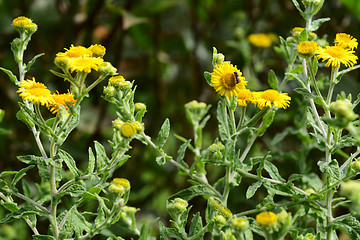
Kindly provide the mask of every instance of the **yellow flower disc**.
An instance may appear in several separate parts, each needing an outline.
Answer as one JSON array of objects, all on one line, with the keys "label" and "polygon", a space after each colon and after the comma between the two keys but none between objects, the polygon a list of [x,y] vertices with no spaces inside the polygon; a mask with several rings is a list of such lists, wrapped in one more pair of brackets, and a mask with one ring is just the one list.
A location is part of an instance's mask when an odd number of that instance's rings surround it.
[{"label": "yellow flower disc", "polygon": [[297,45],[297,49],[299,53],[302,57],[311,57],[315,52],[318,46],[318,44],[316,42],[312,41],[303,41]]},{"label": "yellow flower disc", "polygon": [[258,108],[263,109],[261,108],[267,107],[271,108],[272,105],[277,108],[281,108],[285,109],[290,106],[290,103],[291,97],[289,97],[287,93],[279,93],[278,91],[271,89],[265,91],[256,93],[255,102]]},{"label": "yellow flower disc", "polygon": [[13,26],[16,27],[23,27],[28,24],[33,22],[28,18],[24,16],[22,16],[15,18],[13,21]]},{"label": "yellow flower disc", "polygon": [[240,90],[245,88],[246,83],[245,79],[242,75],[241,71],[239,71],[236,67],[231,64],[227,62],[224,62],[216,67],[212,73],[211,76],[211,83],[212,83],[215,90],[215,91],[219,93],[219,95],[231,97],[237,95],[237,94]]},{"label": "yellow flower disc", "polygon": [[122,135],[126,137],[130,137],[134,136],[137,132],[137,131],[133,124],[128,122],[124,122],[126,123],[123,123],[121,127],[121,131]]},{"label": "yellow flower disc", "polygon": [[255,97],[253,92],[252,92],[248,89],[242,89],[238,92],[237,97],[237,104],[240,106],[247,106],[247,102],[253,102]]},{"label": "yellow flower disc", "polygon": [[357,48],[358,44],[357,39],[348,34],[344,33],[338,33],[337,35],[336,33],[335,45],[338,46],[348,49],[352,50]]},{"label": "yellow flower disc", "polygon": [[17,91],[22,99],[30,101],[36,104],[39,104],[47,106],[54,104],[54,100],[51,94],[51,93],[43,83],[40,83],[36,82],[34,78],[31,80],[23,80],[20,82],[18,91]]},{"label": "yellow flower disc", "polygon": [[98,71],[98,65],[102,63],[103,61],[103,59],[102,58],[90,57],[79,57],[77,58],[71,58],[70,63],[70,69],[72,73],[73,71],[80,72],[85,72],[90,73],[93,68],[96,71]]},{"label": "yellow flower disc", "polygon": [[51,107],[50,110],[53,113],[59,113],[60,108],[59,105],[61,105],[65,107],[67,111],[69,109],[66,103],[68,103],[75,104],[75,100],[73,94],[69,93],[60,94],[56,93],[57,94],[53,94],[52,96],[55,102]]},{"label": "yellow flower disc", "polygon": [[103,57],[105,55],[106,49],[105,47],[99,44],[96,44],[92,45],[88,48],[92,53],[94,57]]},{"label": "yellow flower disc", "polygon": [[66,50],[65,53],[61,52],[60,52],[55,56],[62,57],[74,58],[85,57],[91,57],[92,55],[92,51],[89,49],[82,46],[77,46],[71,45],[70,49],[64,49]]},{"label": "yellow flower disc", "polygon": [[277,215],[275,213],[271,212],[261,212],[263,213],[259,213],[256,217],[256,222],[261,225],[265,226],[269,226],[274,225],[277,221]]},{"label": "yellow flower disc", "polygon": [[263,33],[259,33],[257,34],[250,34],[248,37],[249,42],[253,45],[257,47],[266,48],[270,47],[273,41],[273,39],[272,35],[267,34]]},{"label": "yellow flower disc", "polygon": [[322,59],[323,62],[326,61],[328,62],[324,65],[327,67],[331,66],[334,67],[340,67],[340,63],[344,64],[347,67],[351,67],[355,65],[357,61],[358,57],[354,55],[354,51],[338,46],[328,46],[324,48],[318,48],[316,51],[317,57],[318,59]]}]

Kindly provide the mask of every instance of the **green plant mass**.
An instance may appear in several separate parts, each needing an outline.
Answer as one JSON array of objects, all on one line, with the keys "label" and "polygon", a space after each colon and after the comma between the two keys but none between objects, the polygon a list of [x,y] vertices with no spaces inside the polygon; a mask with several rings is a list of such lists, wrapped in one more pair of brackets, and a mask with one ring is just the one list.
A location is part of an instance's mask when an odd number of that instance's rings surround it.
[{"label": "green plant mass", "polygon": [[[231,5],[208,1],[145,1],[135,8],[130,1],[89,1],[82,11],[91,14],[77,15],[78,29],[95,27],[96,22],[113,22],[113,27],[99,24],[89,36],[87,30],[71,43],[60,47],[44,45],[44,53],[33,54],[32,42],[38,43],[36,49],[42,48],[41,39],[47,34],[41,34],[43,21],[36,22],[36,10],[33,18],[22,16],[14,17],[8,27],[12,39],[10,47],[0,56],[2,73],[8,80],[6,90],[11,99],[0,111],[0,150],[7,149],[0,165],[0,239],[71,240],[85,239],[194,240],[257,240],[317,240],[360,239],[360,181],[356,179],[360,171],[360,131],[358,109],[360,101],[360,88],[354,77],[359,68],[357,53],[358,42],[356,34],[347,34],[345,29],[326,35],[322,29],[334,24],[330,16],[317,17],[330,6],[323,0],[288,0],[286,7],[298,15],[295,25],[282,34],[267,30],[262,19],[251,28],[232,26],[233,22],[225,20],[218,34],[224,36],[231,32],[231,37],[205,44],[199,41],[204,23],[211,23],[219,11],[230,12]],[[161,41],[163,28],[170,30],[160,18],[173,9],[190,12],[193,31],[182,31],[183,46],[176,40],[170,44]],[[243,11],[235,13],[236,24],[249,23],[259,15],[259,1],[248,1],[255,10],[246,17]],[[182,69],[174,62],[184,54],[194,64],[191,71]],[[127,68],[128,61],[120,61],[122,54],[138,57],[132,69]],[[64,13],[71,10],[71,3],[58,0],[58,11]],[[185,99],[183,89],[195,89],[192,93],[197,100]],[[175,81],[177,75],[199,81]],[[197,58],[206,59],[206,68],[196,62]],[[25,139],[23,145],[11,144],[19,138]],[[357,1],[344,1],[345,6],[353,6]],[[123,45],[135,47],[131,55]],[[150,94],[149,85],[156,91],[156,96]],[[276,25],[281,25],[282,18],[276,18]],[[145,81],[150,74],[154,83]],[[17,162],[6,166],[5,161]],[[133,71],[139,74],[132,80]],[[116,38],[118,44],[110,44]],[[270,5],[278,6],[274,0]],[[27,133],[17,135],[20,130]]]}]

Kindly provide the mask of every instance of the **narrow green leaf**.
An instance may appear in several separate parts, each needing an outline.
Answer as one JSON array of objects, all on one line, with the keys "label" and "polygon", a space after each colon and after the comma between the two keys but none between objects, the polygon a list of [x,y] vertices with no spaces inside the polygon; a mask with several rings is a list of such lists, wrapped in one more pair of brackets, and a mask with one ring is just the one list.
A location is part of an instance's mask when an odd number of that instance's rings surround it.
[{"label": "narrow green leaf", "polygon": [[17,156],[18,160],[24,163],[29,164],[37,164],[39,162],[44,161],[44,158],[40,156],[30,155],[26,155],[24,156]]},{"label": "narrow green leaf", "polygon": [[183,143],[180,147],[177,153],[177,156],[176,161],[182,165],[183,166],[187,168],[188,168],[188,165],[183,161],[184,155],[185,157],[185,152],[190,143],[191,140],[187,140],[187,142]]},{"label": "narrow green leaf", "polygon": [[10,79],[14,84],[19,85],[20,82],[17,78],[12,72],[12,71],[9,70],[4,68],[0,67],[0,71],[1,70],[8,75]]},{"label": "narrow green leaf", "polygon": [[161,149],[164,145],[166,142],[169,135],[170,129],[170,122],[168,118],[167,117],[162,125],[157,138],[157,146]]},{"label": "narrow green leaf", "polygon": [[322,18],[312,21],[310,29],[311,33],[313,31],[319,30],[317,29],[325,22],[329,21],[331,19],[329,18]]},{"label": "narrow green leaf", "polygon": [[218,127],[221,140],[225,142],[228,138],[229,134],[228,129],[228,122],[226,116],[227,116],[226,107],[223,101],[219,101],[218,104],[217,109],[217,113]]},{"label": "narrow green leaf", "polygon": [[341,229],[347,233],[351,240],[352,239],[360,239],[360,223],[356,218],[352,216],[348,216],[348,217],[342,219],[334,222],[331,224],[334,225],[336,227]]},{"label": "narrow green leaf", "polygon": [[18,172],[14,177],[10,185],[10,189],[11,188],[15,190],[16,189],[15,186],[19,180],[20,180],[25,176],[27,171],[30,169],[34,168],[35,166],[36,165],[31,165],[27,167],[22,169],[19,171]]},{"label": "narrow green leaf", "polygon": [[63,160],[68,168],[75,178],[78,178],[81,174],[76,165],[76,163],[72,156],[68,153],[61,149],[60,149],[58,154],[61,160]]},{"label": "narrow green leaf", "polygon": [[274,117],[275,113],[274,109],[273,111],[271,111],[265,114],[263,118],[263,121],[260,127],[256,130],[256,134],[259,136],[262,136],[270,125],[272,124]]},{"label": "narrow green leaf", "polygon": [[206,71],[204,72],[204,76],[207,82],[210,86],[212,86],[211,77],[211,73]]},{"label": "narrow green leaf", "polygon": [[266,160],[264,162],[264,168],[269,174],[272,179],[277,180],[282,182],[286,182],[281,176],[279,173],[279,172],[276,166],[272,163]]},{"label": "narrow green leaf", "polygon": [[29,71],[29,70],[38,58],[44,55],[44,53],[40,53],[42,54],[36,54],[38,55],[34,56],[32,60],[31,60],[27,63],[25,69],[24,67],[24,71],[25,73]]},{"label": "narrow green leaf", "polygon": [[52,236],[48,235],[32,235],[33,239],[34,240],[54,240],[56,239]]},{"label": "narrow green leaf", "polygon": [[268,83],[271,88],[277,90],[278,84],[278,80],[274,71],[272,70],[270,70],[268,76]]},{"label": "narrow green leaf", "polygon": [[261,187],[262,183],[261,181],[258,181],[256,182],[249,186],[249,187],[246,192],[246,198],[249,199],[254,196],[255,192],[256,194],[257,189]]},{"label": "narrow green leaf", "polygon": [[87,171],[88,175],[89,174],[93,173],[95,168],[95,157],[93,152],[90,146],[88,150],[89,157],[89,161]]},{"label": "narrow green leaf", "polygon": [[11,212],[15,212],[15,211],[19,210],[19,209],[16,203],[12,202],[5,202],[1,204],[3,205],[2,206],[6,209]]},{"label": "narrow green leaf", "polygon": [[[193,217],[191,221],[190,227],[189,230],[189,237],[196,235],[197,233],[203,229],[202,220],[202,219],[199,212],[197,212]],[[203,237],[203,235],[199,236],[198,235],[198,239],[202,239]]]},{"label": "narrow green leaf", "polygon": [[99,143],[100,142],[94,141],[96,154],[97,168],[97,170],[100,170],[105,167],[107,163],[109,163],[108,157],[107,157],[104,146]]},{"label": "narrow green leaf", "polygon": [[308,99],[312,99],[316,97],[314,94],[310,93],[307,89],[303,88],[295,88],[294,91],[302,95],[306,98]]},{"label": "narrow green leaf", "polygon": [[217,197],[217,195],[208,187],[204,185],[196,185],[183,190],[171,196],[170,195],[169,201],[174,199],[177,198],[181,198],[187,201],[197,196],[208,196]]}]

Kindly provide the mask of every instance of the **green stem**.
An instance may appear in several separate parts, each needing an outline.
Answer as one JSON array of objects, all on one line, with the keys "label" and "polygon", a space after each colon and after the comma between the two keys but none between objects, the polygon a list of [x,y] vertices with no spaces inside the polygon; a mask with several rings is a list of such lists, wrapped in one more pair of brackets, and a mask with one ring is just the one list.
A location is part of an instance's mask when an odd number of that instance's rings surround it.
[{"label": "green stem", "polygon": [[97,80],[95,80],[88,88],[87,86],[86,92],[89,92],[98,84],[104,79],[105,79],[107,75],[100,75]]},{"label": "green stem", "polygon": [[253,135],[246,147],[243,152],[239,160],[241,162],[243,162],[247,156],[247,155],[249,152],[256,139],[259,136],[255,134],[253,134]]}]

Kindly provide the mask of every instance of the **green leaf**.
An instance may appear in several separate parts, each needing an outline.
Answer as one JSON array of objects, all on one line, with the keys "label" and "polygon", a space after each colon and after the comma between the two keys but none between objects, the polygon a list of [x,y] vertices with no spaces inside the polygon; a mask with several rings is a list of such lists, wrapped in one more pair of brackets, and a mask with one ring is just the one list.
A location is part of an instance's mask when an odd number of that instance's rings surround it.
[{"label": "green leaf", "polygon": [[292,0],[293,3],[299,12],[302,17],[305,18],[306,17],[304,12],[302,11],[298,2],[296,1],[298,0]]},{"label": "green leaf", "polygon": [[16,191],[17,191],[16,187],[15,186],[19,180],[20,180],[25,176],[27,171],[30,169],[34,168],[35,166],[36,165],[31,165],[27,167],[20,170],[14,177],[10,185],[10,188]]},{"label": "green leaf", "polygon": [[271,88],[277,90],[278,84],[278,80],[274,71],[272,70],[270,70],[268,76],[268,83]]},{"label": "green leaf", "polygon": [[176,161],[182,165],[184,167],[189,168],[187,164],[183,160],[185,153],[185,152],[189,145],[191,141],[192,140],[187,140],[187,142],[183,143],[180,147],[177,153],[177,156]]},{"label": "green leaf", "polygon": [[85,193],[86,191],[85,187],[83,185],[79,184],[72,184],[69,187],[68,186],[64,192],[64,193],[68,194],[72,197],[78,197]]},{"label": "green leaf", "polygon": [[12,202],[5,202],[1,204],[3,205],[2,206],[9,211],[12,212],[18,211],[19,209],[16,203]]},{"label": "green leaf", "polygon": [[338,162],[334,159],[329,163],[330,162],[319,161],[318,164],[319,168],[321,172],[326,173],[328,174],[332,182],[334,182],[340,180],[340,172]]},{"label": "green leaf", "polygon": [[32,60],[31,60],[27,63],[25,69],[24,67],[24,71],[25,73],[29,71],[32,66],[38,58],[44,55],[44,53],[40,53],[42,54],[36,54],[38,55],[34,56]]},{"label": "green leaf", "polygon": [[23,156],[17,156],[18,160],[24,163],[29,164],[38,164],[36,163],[40,162],[44,161],[44,158],[40,156],[30,155],[27,155]]},{"label": "green leaf", "polygon": [[246,198],[249,199],[254,196],[254,195],[259,187],[261,187],[262,183],[261,181],[258,181],[256,182],[249,186],[249,187],[246,192]]},{"label": "green leaf", "polygon": [[312,21],[310,29],[310,31],[314,31],[318,30],[319,27],[325,22],[329,21],[331,19],[329,18],[322,18]]},{"label": "green leaf", "polygon": [[150,235],[151,229],[154,224],[159,220],[159,216],[158,218],[156,218],[149,224],[143,224],[143,226],[141,227],[139,240],[147,240],[152,239]]},{"label": "green leaf", "polygon": [[229,134],[228,129],[228,124],[226,116],[227,112],[226,107],[223,101],[219,101],[218,104],[217,109],[217,113],[218,127],[221,140],[225,142],[228,138]]},{"label": "green leaf", "polygon": [[169,201],[174,199],[177,198],[181,198],[187,201],[188,201],[197,196],[208,196],[217,197],[216,193],[208,187],[204,185],[196,185],[183,190],[171,196],[170,195]]},{"label": "green leaf", "polygon": [[32,235],[33,239],[34,240],[56,240],[53,236],[47,235]]},{"label": "green leaf", "polygon": [[161,155],[161,156],[156,157],[156,161],[159,166],[161,166],[165,164],[166,163],[166,159],[165,155]]},{"label": "green leaf", "polygon": [[308,99],[312,99],[316,97],[314,94],[310,93],[307,89],[303,88],[295,88],[294,91],[302,95],[306,98]]},{"label": "green leaf", "polygon": [[88,150],[89,156],[89,161],[87,170],[87,174],[90,174],[94,172],[95,166],[95,157],[93,152],[90,146]]},{"label": "green leaf", "polygon": [[75,161],[70,154],[61,149],[60,149],[58,154],[61,160],[63,160],[68,168],[75,178],[78,178],[81,174],[76,165],[76,163]]},{"label": "green leaf", "polygon": [[11,222],[18,219],[21,219],[27,216],[34,215],[40,215],[40,212],[33,206],[26,206],[22,208],[21,208],[18,210],[6,215],[5,216],[4,218],[0,220],[0,224],[3,224]]},{"label": "green leaf", "polygon": [[[191,221],[191,222],[189,230],[189,237],[191,237],[195,235],[200,231],[203,229],[202,220],[202,219],[199,212],[197,212],[193,217]],[[197,236],[198,238],[196,239],[201,239],[203,238],[203,234],[201,236]]]},{"label": "green leaf", "polygon": [[210,86],[212,86],[211,77],[211,73],[206,71],[204,72],[204,76],[207,82]]},{"label": "green leaf", "polygon": [[286,182],[281,176],[279,173],[279,172],[276,166],[272,163],[266,160],[264,162],[264,168],[269,174],[271,178],[282,182]]},{"label": "green leaf", "polygon": [[4,68],[0,67],[0,71],[1,70],[8,75],[10,79],[14,84],[19,85],[20,83],[20,82],[17,78],[12,72],[12,71],[9,70]]},{"label": "green leaf", "polygon": [[104,168],[109,162],[109,160],[106,154],[104,146],[99,143],[100,142],[94,141],[95,148],[96,154],[97,166],[97,170],[100,170]]},{"label": "green leaf", "polygon": [[262,136],[270,125],[272,124],[274,117],[275,113],[274,109],[273,111],[271,111],[265,114],[263,118],[263,121],[260,127],[256,130],[256,134],[259,136]]},{"label": "green leaf", "polygon": [[347,233],[351,240],[352,239],[360,239],[360,224],[358,220],[354,217],[353,216],[349,216],[345,218],[342,218],[339,220],[333,222],[332,225],[333,225],[338,228],[339,228]]},{"label": "green leaf", "polygon": [[169,135],[170,129],[170,122],[168,118],[167,117],[162,125],[157,138],[157,146],[161,149],[164,145],[166,142]]}]

